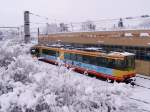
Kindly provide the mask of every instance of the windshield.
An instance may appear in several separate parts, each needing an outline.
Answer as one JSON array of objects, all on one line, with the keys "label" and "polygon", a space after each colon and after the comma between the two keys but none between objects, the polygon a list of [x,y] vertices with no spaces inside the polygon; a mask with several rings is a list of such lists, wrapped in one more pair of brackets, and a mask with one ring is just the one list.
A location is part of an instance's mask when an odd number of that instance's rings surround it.
[{"label": "windshield", "polygon": [[135,56],[127,56],[123,59],[125,60],[113,59],[108,59],[107,64],[108,67],[111,68],[121,70],[131,70],[135,68]]},{"label": "windshield", "polygon": [[120,69],[121,70],[125,68],[124,60],[114,59],[108,59],[108,67],[111,68],[116,69]]}]

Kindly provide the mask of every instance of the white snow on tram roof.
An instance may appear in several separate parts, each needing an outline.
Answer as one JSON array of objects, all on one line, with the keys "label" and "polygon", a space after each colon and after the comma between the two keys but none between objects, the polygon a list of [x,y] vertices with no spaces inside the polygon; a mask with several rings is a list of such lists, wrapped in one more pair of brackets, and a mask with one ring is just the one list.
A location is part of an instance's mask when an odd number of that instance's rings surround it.
[{"label": "white snow on tram roof", "polygon": [[122,56],[128,56],[135,55],[135,54],[127,52],[112,52],[107,55],[111,56],[115,55]]},{"label": "white snow on tram roof", "polygon": [[49,46],[53,47],[63,47],[65,45],[56,44],[54,44]]},{"label": "white snow on tram roof", "polygon": [[84,49],[91,50],[99,50],[103,48],[91,47],[86,48]]}]

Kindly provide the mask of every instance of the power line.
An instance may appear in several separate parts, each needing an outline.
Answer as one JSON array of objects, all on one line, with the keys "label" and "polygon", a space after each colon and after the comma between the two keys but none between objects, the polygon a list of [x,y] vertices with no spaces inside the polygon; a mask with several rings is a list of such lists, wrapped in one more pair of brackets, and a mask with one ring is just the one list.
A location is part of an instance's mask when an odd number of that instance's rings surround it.
[{"label": "power line", "polygon": [[43,16],[36,14],[30,12],[30,14],[40,18],[46,19],[48,22],[48,17]]},{"label": "power line", "polygon": [[44,23],[36,22],[29,22],[32,24],[46,24],[48,23]]},{"label": "power line", "polygon": [[8,28],[19,29],[19,27],[13,27],[7,26],[9,27],[0,27],[1,28],[7,29]]}]

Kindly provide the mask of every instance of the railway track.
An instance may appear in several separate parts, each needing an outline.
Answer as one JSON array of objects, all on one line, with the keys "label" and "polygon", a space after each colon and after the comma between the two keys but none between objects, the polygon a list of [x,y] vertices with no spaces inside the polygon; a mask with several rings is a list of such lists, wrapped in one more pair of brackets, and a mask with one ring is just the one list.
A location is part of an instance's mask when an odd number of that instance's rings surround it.
[{"label": "railway track", "polygon": [[150,102],[148,102],[138,99],[129,97],[129,99],[130,99],[140,102],[150,105]]},{"label": "railway track", "polygon": [[149,89],[150,91],[150,88],[143,86],[144,85],[135,84],[135,86],[141,87],[147,89]]},{"label": "railway track", "polygon": [[150,78],[145,77],[137,75],[136,77],[148,80],[150,80]]},{"label": "railway track", "polygon": [[[128,97],[129,99],[142,103],[149,105],[150,105],[150,102],[145,101],[138,99],[130,97]],[[142,109],[142,112],[150,112],[150,110]]]},{"label": "railway track", "polygon": [[[150,89],[149,87],[146,87],[135,82],[134,81],[135,86],[141,87],[146,89]],[[140,76],[136,76],[135,79],[136,77],[139,78],[146,80],[149,80],[150,82],[150,78],[148,78]]]}]

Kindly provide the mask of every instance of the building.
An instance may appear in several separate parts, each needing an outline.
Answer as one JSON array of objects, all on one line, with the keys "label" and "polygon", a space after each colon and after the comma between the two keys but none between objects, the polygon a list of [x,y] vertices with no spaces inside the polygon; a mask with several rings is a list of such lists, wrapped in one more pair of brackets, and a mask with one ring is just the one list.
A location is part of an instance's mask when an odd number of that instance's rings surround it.
[{"label": "building", "polygon": [[67,44],[78,47],[101,47],[103,50],[108,51],[124,51],[134,53],[136,54],[136,69],[137,73],[142,74],[149,75],[150,77],[150,30],[122,30],[120,31],[108,31],[90,32],[79,32],[65,33],[51,34],[48,36],[41,35],[39,38],[39,44],[48,44],[60,42],[63,44]]}]

